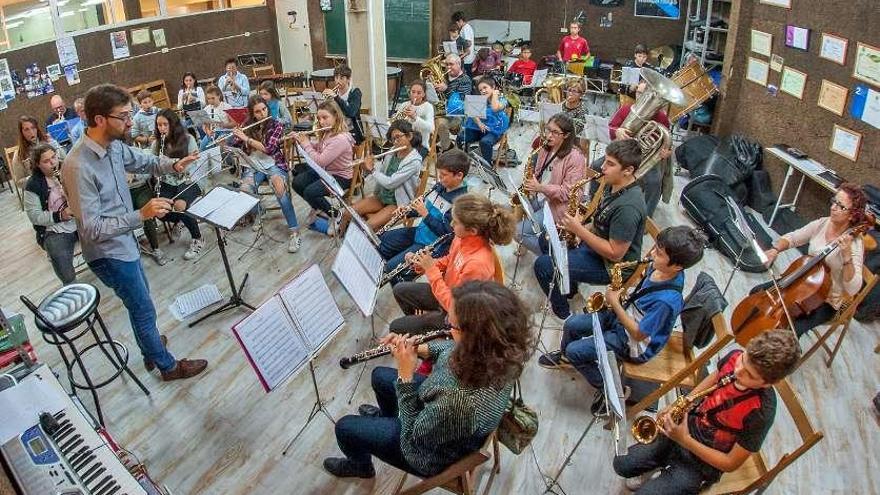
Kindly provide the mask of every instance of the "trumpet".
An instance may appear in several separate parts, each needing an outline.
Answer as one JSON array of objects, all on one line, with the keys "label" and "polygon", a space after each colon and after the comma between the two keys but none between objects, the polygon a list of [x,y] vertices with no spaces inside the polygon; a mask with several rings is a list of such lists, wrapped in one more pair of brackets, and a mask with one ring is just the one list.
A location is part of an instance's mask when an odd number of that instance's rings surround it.
[{"label": "trumpet", "polygon": [[[675,424],[679,424],[684,420],[686,415],[696,404],[697,400],[712,393],[719,388],[729,385],[735,381],[735,373],[730,373],[721,377],[718,382],[714,385],[701,392],[678,397],[672,405],[668,413]],[[659,432],[658,420],[646,415],[641,415],[634,419],[631,428],[631,432],[634,438],[638,443],[645,444],[651,443],[656,439]]]},{"label": "trumpet", "polygon": [[313,129],[305,132],[293,131],[289,133],[282,138],[282,141],[286,141],[292,139],[296,134],[309,135],[315,134],[333,129],[330,125],[325,127],[322,127]]},{"label": "trumpet", "polygon": [[[339,363],[341,368],[347,369],[356,364],[367,361],[390,354],[392,351],[392,346],[389,344],[382,344],[371,349],[355,354],[351,356],[342,358]],[[442,338],[448,338],[452,336],[451,328],[447,326],[441,329],[431,331],[419,336],[414,339],[416,345],[420,345],[429,341]]]},{"label": "trumpet", "polygon": [[[653,260],[650,258],[645,258],[627,262],[621,262],[614,264],[611,268],[611,282],[609,286],[610,290],[618,291],[622,289],[624,285],[623,275],[623,271],[628,268],[644,264],[648,264]],[[607,307],[607,302],[603,293],[597,291],[592,294],[587,301],[585,309],[587,313],[595,313]],[[621,304],[626,304],[626,295],[621,295]]]},{"label": "trumpet", "polygon": [[389,120],[389,124],[399,120],[406,118],[405,114],[405,110],[410,107],[408,103],[404,103],[391,117]]},{"label": "trumpet", "polygon": [[327,100],[328,99],[334,98],[338,96],[338,92],[339,84],[336,84],[333,88],[329,90],[331,92],[326,94],[327,90],[325,88],[324,95]]},{"label": "trumpet", "polygon": [[[405,260],[396,267],[383,276],[380,283],[380,287],[388,283],[398,275],[412,268],[413,264],[411,261]],[[427,253],[433,253],[433,250],[438,246],[454,235],[453,233],[448,233],[436,239],[435,241],[416,252],[416,254]]]},{"label": "trumpet", "polygon": [[[405,149],[405,147],[399,146],[401,147],[396,147],[384,152],[372,156],[372,160],[373,159],[381,158],[385,156]],[[364,162],[368,159],[367,158],[361,158],[357,160],[352,161],[352,166],[357,165]]]},{"label": "trumpet", "polygon": [[375,232],[375,236],[380,236],[389,230],[400,221],[403,219],[413,210],[415,202],[419,200],[424,200],[431,191],[430,189],[418,198],[413,199],[410,203],[397,209],[392,215],[388,222]]}]

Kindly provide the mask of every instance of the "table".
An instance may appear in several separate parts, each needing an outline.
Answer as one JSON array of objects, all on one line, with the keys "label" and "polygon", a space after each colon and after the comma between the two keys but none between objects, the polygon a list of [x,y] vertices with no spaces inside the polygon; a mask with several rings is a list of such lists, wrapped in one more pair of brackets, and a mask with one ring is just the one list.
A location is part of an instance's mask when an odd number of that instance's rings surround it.
[{"label": "table", "polygon": [[[799,159],[789,155],[782,147],[776,146],[764,148],[767,152],[783,161],[787,166],[785,177],[768,223],[771,229],[779,208],[788,208],[795,212],[797,202],[803,187],[805,179],[809,178],[820,186],[833,193],[837,190],[837,185],[820,175],[826,172],[835,173],[811,158]],[[782,203],[789,182],[796,170],[801,175],[795,195],[793,199],[790,203]]]}]

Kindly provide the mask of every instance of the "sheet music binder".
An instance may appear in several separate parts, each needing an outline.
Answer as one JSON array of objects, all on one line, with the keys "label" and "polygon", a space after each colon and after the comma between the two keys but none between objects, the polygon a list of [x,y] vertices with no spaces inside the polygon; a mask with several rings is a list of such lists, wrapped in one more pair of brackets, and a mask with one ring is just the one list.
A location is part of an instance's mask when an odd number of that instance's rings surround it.
[{"label": "sheet music binder", "polygon": [[317,264],[313,264],[273,295],[252,313],[234,325],[232,331],[265,391],[270,392],[299,372],[330,340],[344,323],[344,318],[334,300]]}]

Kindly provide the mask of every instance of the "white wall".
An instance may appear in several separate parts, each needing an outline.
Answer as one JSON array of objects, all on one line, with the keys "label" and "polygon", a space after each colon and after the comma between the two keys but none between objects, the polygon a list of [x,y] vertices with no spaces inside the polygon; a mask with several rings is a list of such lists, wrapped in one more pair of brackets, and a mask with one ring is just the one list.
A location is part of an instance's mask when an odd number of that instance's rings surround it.
[{"label": "white wall", "polygon": [[[313,71],[312,58],[312,50],[309,33],[310,29],[307,6],[307,0],[277,0],[275,4],[281,63],[282,67],[275,70],[286,72],[309,72]],[[296,22],[291,26],[288,11],[297,11]]]}]

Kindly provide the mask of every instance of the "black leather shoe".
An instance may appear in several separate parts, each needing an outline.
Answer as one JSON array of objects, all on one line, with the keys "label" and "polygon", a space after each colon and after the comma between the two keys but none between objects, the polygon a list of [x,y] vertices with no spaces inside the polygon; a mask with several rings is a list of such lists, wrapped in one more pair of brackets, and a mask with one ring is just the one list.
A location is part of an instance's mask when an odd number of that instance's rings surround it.
[{"label": "black leather shoe", "polygon": [[333,458],[329,457],[324,459],[323,464],[324,469],[336,477],[350,477],[371,478],[375,477],[375,471],[371,463],[365,467],[359,467],[352,462],[347,458]]},{"label": "black leather shoe", "polygon": [[381,410],[376,406],[369,404],[363,404],[358,407],[358,413],[360,416],[373,417],[377,417],[381,416]]}]

